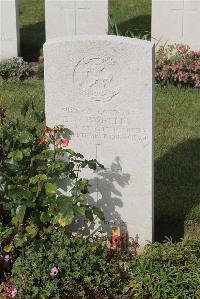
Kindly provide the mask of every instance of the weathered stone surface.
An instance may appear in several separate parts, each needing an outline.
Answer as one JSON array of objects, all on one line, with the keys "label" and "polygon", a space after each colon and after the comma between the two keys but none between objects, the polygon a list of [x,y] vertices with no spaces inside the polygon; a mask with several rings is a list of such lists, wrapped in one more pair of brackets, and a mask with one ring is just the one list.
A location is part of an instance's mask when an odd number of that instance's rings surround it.
[{"label": "weathered stone surface", "polygon": [[193,49],[200,50],[200,2],[199,0],[152,0],[152,38],[155,42],[159,41],[158,45],[170,44],[175,43],[181,43],[189,45]]},{"label": "weathered stone surface", "polygon": [[0,0],[0,60],[1,60],[19,56],[19,27],[18,4],[18,0]]},{"label": "weathered stone surface", "polygon": [[91,34],[106,34],[108,29],[108,0],[46,0],[45,5],[46,32],[46,39],[57,38],[66,36],[70,35]]},{"label": "weathered stone surface", "polygon": [[120,226],[123,230],[127,229],[130,236],[135,238],[138,234],[139,242],[143,247],[146,240],[152,240],[153,190],[152,184],[153,176],[152,148],[153,142],[153,123],[152,119],[153,111],[153,75],[154,47],[151,42],[114,36],[76,36],[68,38],[50,40],[44,45],[45,68],[45,85],[46,119],[48,127],[58,124],[63,124],[73,132],[71,137],[70,148],[82,153],[88,158],[96,158],[105,165],[106,170],[95,172],[90,176],[86,170],[84,176],[91,180],[91,198],[103,209],[106,216],[106,222],[99,225],[106,231],[113,226]]}]

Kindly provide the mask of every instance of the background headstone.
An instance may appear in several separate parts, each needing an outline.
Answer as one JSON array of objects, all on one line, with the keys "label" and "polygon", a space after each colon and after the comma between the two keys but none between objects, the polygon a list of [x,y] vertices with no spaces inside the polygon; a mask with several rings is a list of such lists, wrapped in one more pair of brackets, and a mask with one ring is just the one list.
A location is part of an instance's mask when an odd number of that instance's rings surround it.
[{"label": "background headstone", "polygon": [[45,11],[46,33],[46,39],[56,38],[63,37],[69,35],[92,34],[106,34],[108,30],[108,0],[45,0]]},{"label": "background headstone", "polygon": [[200,50],[200,1],[198,0],[152,0],[152,38],[155,42],[159,41],[159,45],[171,44],[176,43],[181,43],[189,45],[193,49]]},{"label": "background headstone", "polygon": [[105,165],[106,170],[101,170],[89,176],[86,170],[83,177],[89,178],[92,186],[91,191],[91,197],[103,210],[106,216],[106,222],[99,225],[106,231],[113,226],[120,226],[123,230],[127,229],[131,237],[139,237],[139,244],[144,245],[146,240],[152,240],[153,190],[152,186],[153,174],[152,150],[153,138],[153,129],[152,120],[153,110],[152,106],[153,100],[153,76],[154,48],[153,43],[145,41],[115,36],[76,36],[66,38],[47,41],[44,47],[45,67],[45,91],[46,119],[48,127],[58,124],[63,124],[73,132],[71,138],[70,147],[76,151],[83,153],[86,158],[95,158]]},{"label": "background headstone", "polygon": [[19,19],[18,4],[18,0],[0,0],[0,60],[16,57],[19,55],[20,42],[19,39]]}]

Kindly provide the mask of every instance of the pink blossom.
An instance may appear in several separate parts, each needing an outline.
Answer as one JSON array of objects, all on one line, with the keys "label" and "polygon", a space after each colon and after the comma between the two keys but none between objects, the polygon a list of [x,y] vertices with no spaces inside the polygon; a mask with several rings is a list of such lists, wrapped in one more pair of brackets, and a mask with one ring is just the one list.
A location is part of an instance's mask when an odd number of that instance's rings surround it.
[{"label": "pink blossom", "polygon": [[63,147],[67,147],[69,144],[69,139],[63,139],[61,140],[61,144]]},{"label": "pink blossom", "polygon": [[59,271],[57,267],[53,267],[50,272],[50,276],[54,277],[55,276],[57,275]]},{"label": "pink blossom", "polygon": [[8,254],[4,256],[4,261],[7,262],[11,259],[11,256]]}]

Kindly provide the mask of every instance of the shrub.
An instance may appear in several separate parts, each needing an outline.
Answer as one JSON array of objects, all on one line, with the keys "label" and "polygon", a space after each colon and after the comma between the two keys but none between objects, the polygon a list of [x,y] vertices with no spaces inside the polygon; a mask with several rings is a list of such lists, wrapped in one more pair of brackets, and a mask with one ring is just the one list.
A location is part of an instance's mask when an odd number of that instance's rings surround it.
[{"label": "shrub", "polygon": [[0,62],[0,75],[3,79],[18,80],[18,81],[28,79],[33,73],[33,71],[30,63],[24,61],[23,58],[19,57],[14,57],[16,58],[13,58],[6,60]]},{"label": "shrub", "polygon": [[19,257],[14,264],[12,272],[12,278],[13,284],[18,290],[18,298],[35,298],[39,299],[58,298],[110,298],[118,293],[122,293],[128,279],[128,271],[136,259],[130,255],[125,255],[121,253],[116,253],[112,255],[107,245],[107,239],[98,237],[83,238],[77,234],[70,237],[66,235],[64,231],[56,230],[52,230],[49,236],[43,234],[39,240],[33,242],[27,249],[24,256]]},{"label": "shrub", "polygon": [[186,240],[173,244],[170,240],[163,244],[155,243],[147,247],[143,254],[138,256],[132,255],[128,252],[118,251],[114,253],[108,248],[106,239],[98,237],[83,238],[77,234],[71,237],[66,235],[64,231],[52,230],[50,236],[42,234],[40,240],[35,240],[27,249],[24,256],[20,256],[14,264],[12,272],[12,280],[13,286],[17,288],[18,292],[17,298],[23,299],[28,298],[48,299],[49,298],[106,298],[163,299],[185,298],[198,299],[200,295],[200,240]]},{"label": "shrub", "polygon": [[191,87],[200,88],[200,52],[191,51],[189,47],[184,45],[170,45],[166,47],[161,47],[157,53],[156,58],[155,71],[155,75],[156,83],[159,83],[163,85],[169,84],[185,86]]},{"label": "shrub", "polygon": [[[104,167],[95,159],[89,160],[84,159],[83,155],[75,152],[67,147],[70,140],[66,136],[69,131],[61,126],[53,128],[46,127],[42,131],[33,126],[31,121],[27,124],[22,120],[15,119],[9,120],[6,116],[6,110],[0,107],[0,179],[1,183],[0,188],[0,192],[1,206],[3,215],[0,220],[0,242],[2,254],[19,252],[38,235],[40,231],[51,225],[56,225],[62,227],[69,226],[77,218],[85,218],[89,221],[94,221],[94,215],[103,219],[103,214],[101,210],[87,203],[88,182],[79,176],[81,170],[87,167],[93,170]],[[43,122],[43,112],[32,111],[31,116]],[[21,112],[25,116],[29,108],[28,102],[26,102]],[[62,181],[66,194],[60,193],[59,184]]]},{"label": "shrub", "polygon": [[148,247],[146,251],[140,256],[132,273],[132,281],[129,282],[130,289],[129,290],[131,295],[131,288],[135,298],[171,299],[178,298],[182,299],[187,298],[196,299],[200,298],[200,240],[195,240],[187,239],[177,243],[173,243],[169,241],[163,244],[155,243]]}]

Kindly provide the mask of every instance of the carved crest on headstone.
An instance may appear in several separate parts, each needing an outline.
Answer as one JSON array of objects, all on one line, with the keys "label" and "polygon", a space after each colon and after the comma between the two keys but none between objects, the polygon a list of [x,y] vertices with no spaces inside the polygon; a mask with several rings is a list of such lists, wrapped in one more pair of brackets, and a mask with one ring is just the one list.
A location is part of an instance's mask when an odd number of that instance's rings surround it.
[{"label": "carved crest on headstone", "polygon": [[89,57],[83,59],[79,61],[74,70],[74,84],[75,90],[77,90],[79,94],[86,98],[90,101],[109,102],[120,92],[118,79],[119,77],[119,72],[120,68],[116,61],[115,61],[110,57]]}]

